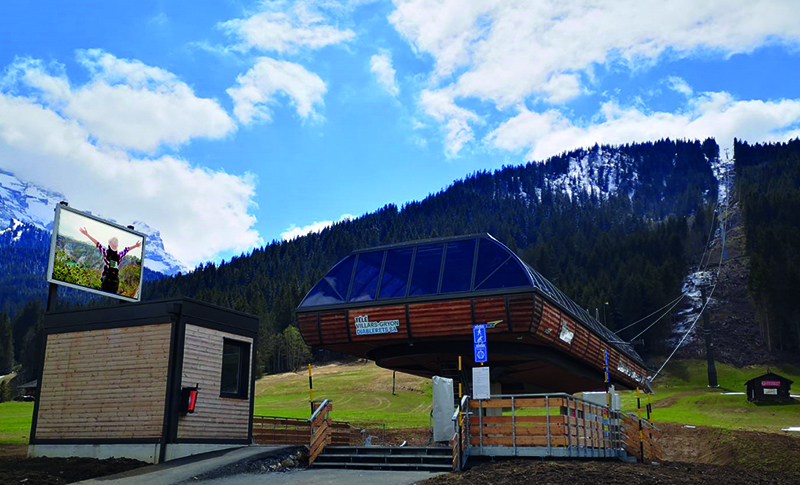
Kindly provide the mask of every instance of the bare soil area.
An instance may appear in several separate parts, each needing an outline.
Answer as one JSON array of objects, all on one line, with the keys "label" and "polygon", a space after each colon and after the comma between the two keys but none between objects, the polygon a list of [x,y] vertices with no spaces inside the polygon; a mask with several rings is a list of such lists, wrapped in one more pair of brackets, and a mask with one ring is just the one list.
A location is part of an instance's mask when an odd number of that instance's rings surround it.
[{"label": "bare soil area", "polygon": [[53,485],[66,484],[123,472],[147,465],[146,463],[136,460],[117,458],[101,460],[86,458],[39,458],[27,459],[26,454],[26,445],[5,445],[0,447],[0,484]]},{"label": "bare soil area", "polygon": [[678,424],[661,423],[665,462],[660,465],[631,464],[612,461],[562,461],[516,460],[482,464],[467,471],[438,476],[421,483],[426,485],[485,484],[500,485],[523,484],[573,485],[593,483],[628,485],[637,484],[691,485],[708,484],[718,485],[767,484],[783,485],[800,484],[800,437],[785,435],[744,431],[730,431],[708,427],[686,428]]}]

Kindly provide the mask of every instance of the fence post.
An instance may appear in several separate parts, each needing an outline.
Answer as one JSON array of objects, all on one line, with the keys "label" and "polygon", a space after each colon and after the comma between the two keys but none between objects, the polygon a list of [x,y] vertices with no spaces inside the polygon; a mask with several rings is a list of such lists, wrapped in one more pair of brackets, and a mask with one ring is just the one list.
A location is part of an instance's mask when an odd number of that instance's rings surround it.
[{"label": "fence post", "polygon": [[552,456],[551,445],[550,421],[550,419],[549,396],[545,396],[546,410],[546,416],[547,438],[547,456]]},{"label": "fence post", "polygon": [[515,399],[513,395],[511,398],[512,422],[512,435],[513,455],[517,457],[516,429],[515,412]]},{"label": "fence post", "polygon": [[636,389],[637,403],[637,411],[639,434],[640,448],[641,462],[644,463],[645,461],[644,449],[643,434],[643,430],[641,412],[641,408],[640,391],[638,385]]}]

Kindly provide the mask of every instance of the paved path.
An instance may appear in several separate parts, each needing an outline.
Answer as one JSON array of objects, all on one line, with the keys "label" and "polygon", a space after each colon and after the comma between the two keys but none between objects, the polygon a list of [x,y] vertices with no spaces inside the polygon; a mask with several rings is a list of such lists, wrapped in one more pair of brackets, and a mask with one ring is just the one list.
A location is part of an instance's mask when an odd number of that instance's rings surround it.
[{"label": "paved path", "polygon": [[119,474],[78,482],[82,485],[104,485],[108,484],[119,485],[172,485],[191,480],[196,476],[234,464],[241,461],[278,454],[297,447],[267,446],[249,446],[225,451],[193,456],[168,462],[162,465],[151,465]]},{"label": "paved path", "polygon": [[[244,485],[264,483],[279,485],[289,484],[298,485],[401,485],[413,484],[437,475],[437,473],[414,471],[383,471],[361,470],[319,469],[296,469],[288,472],[238,473],[234,464],[268,458],[273,455],[287,454],[298,447],[251,446],[175,460],[162,465],[152,465],[120,474],[79,482],[83,485],[173,485],[191,483],[206,485]],[[222,477],[197,481],[195,477],[215,470]]]},{"label": "paved path", "polygon": [[296,470],[285,472],[274,472],[259,474],[242,474],[213,480],[198,482],[203,485],[247,485],[251,484],[292,485],[404,485],[416,483],[438,475],[438,473],[415,471],[383,471],[361,470],[319,469]]}]

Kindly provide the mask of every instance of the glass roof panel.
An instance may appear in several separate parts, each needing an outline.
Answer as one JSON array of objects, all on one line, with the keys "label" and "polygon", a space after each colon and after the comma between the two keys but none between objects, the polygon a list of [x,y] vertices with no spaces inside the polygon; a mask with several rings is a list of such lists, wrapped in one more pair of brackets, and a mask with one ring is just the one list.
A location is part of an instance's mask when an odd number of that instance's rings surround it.
[{"label": "glass roof panel", "polygon": [[519,262],[512,258],[503,263],[498,269],[482,282],[480,286],[476,287],[476,290],[484,290],[530,286],[530,282],[526,271],[520,266]]},{"label": "glass roof panel", "polygon": [[421,245],[417,249],[411,280],[411,285],[408,296],[416,296],[437,294],[439,279],[443,249],[443,244]]},{"label": "glass roof panel", "polygon": [[379,299],[385,299],[401,297],[405,297],[406,293],[413,251],[413,248],[403,248],[401,249],[391,249],[387,251],[386,259],[383,276],[381,283]]},{"label": "glass roof panel", "polygon": [[446,252],[444,272],[442,282],[441,293],[447,293],[469,291],[471,287],[472,270],[474,265],[474,258],[476,243],[476,239],[448,243]]},{"label": "glass roof panel", "polygon": [[508,259],[512,255],[495,241],[487,239],[481,239],[479,247],[479,252],[476,270],[475,283],[476,288],[494,271]]},{"label": "glass roof panel", "polygon": [[300,306],[305,307],[343,303],[345,302],[354,263],[355,255],[351,255],[338,263],[309,293],[303,301]]},{"label": "glass roof panel", "polygon": [[374,300],[376,295],[379,276],[383,260],[384,251],[378,251],[374,252],[359,253],[357,268],[354,277],[350,297],[348,301],[354,302],[359,301],[367,301]]}]

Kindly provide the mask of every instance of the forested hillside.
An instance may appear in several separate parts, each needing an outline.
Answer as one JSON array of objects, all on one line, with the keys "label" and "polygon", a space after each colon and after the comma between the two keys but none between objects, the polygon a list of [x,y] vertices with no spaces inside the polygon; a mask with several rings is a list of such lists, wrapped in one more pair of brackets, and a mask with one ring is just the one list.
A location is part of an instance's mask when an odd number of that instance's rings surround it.
[{"label": "forested hillside", "polygon": [[755,301],[758,321],[769,349],[797,353],[800,349],[800,307],[796,304],[800,291],[800,139],[786,143],[749,145],[745,142],[735,141],[734,147],[736,176],[736,188],[741,202],[746,239],[746,250],[751,259],[749,287]]},{"label": "forested hillside", "polygon": [[[666,141],[578,150],[538,163],[475,174],[422,201],[408,203],[401,208],[391,205],[357,219],[338,223],[325,230],[289,241],[277,241],[220,265],[208,264],[188,274],[167,278],[148,286],[145,292],[148,299],[183,295],[257,314],[261,319],[261,341],[258,358],[260,369],[273,372],[296,367],[308,355],[294,326],[294,309],[308,290],[330,267],[354,249],[429,237],[489,232],[519,254],[567,294],[594,313],[597,307],[611,329],[643,316],[677,296],[689,262],[702,252],[712,219],[711,211],[717,197],[717,184],[710,167],[719,158],[715,141]],[[663,350],[668,321],[647,333],[645,353]]]}]

